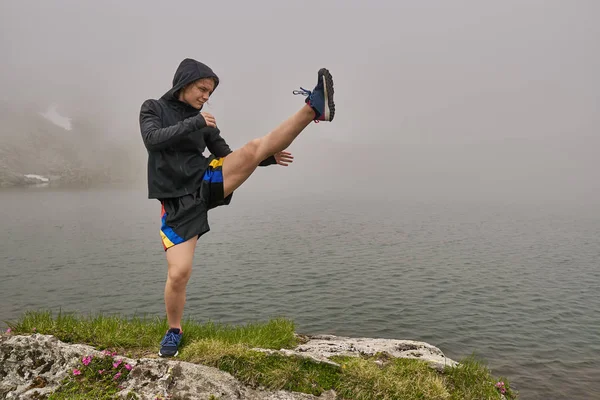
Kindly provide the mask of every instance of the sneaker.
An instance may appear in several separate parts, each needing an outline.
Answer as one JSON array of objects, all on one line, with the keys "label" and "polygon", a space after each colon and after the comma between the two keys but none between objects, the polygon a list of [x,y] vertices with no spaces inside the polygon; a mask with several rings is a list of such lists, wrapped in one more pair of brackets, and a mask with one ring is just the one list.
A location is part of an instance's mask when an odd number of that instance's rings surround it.
[{"label": "sneaker", "polygon": [[182,339],[183,333],[180,329],[176,328],[170,328],[167,332],[163,338],[160,343],[161,347],[158,354],[161,357],[174,357],[178,355],[178,347]]},{"label": "sneaker", "polygon": [[318,82],[312,92],[301,87],[300,90],[294,90],[292,93],[307,96],[306,103],[315,111],[315,121],[332,121],[335,114],[335,105],[333,100],[334,92],[332,74],[325,68],[321,68],[318,72]]}]

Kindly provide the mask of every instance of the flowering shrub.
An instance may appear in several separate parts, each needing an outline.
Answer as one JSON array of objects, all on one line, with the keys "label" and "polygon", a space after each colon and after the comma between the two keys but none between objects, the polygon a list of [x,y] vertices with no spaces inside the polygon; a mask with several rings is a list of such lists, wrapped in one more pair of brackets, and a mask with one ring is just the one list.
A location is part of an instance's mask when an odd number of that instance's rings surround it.
[{"label": "flowering shrub", "polygon": [[497,390],[508,399],[513,399],[514,395],[511,390],[510,386],[503,381],[499,381],[494,385]]},{"label": "flowering shrub", "polygon": [[77,367],[72,370],[70,376],[67,377],[60,388],[50,396],[50,399],[57,399],[68,398],[69,393],[87,394],[90,398],[108,398],[123,389],[121,385],[127,378],[133,366],[123,362],[123,360],[116,358],[117,354],[113,352],[105,351],[101,357],[89,355],[84,356]]}]

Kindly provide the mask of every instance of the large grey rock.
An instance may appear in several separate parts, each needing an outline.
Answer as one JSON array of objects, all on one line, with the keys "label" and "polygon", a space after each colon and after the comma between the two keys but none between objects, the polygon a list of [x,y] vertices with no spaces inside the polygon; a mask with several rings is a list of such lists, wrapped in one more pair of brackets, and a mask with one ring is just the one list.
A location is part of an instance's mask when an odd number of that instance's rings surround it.
[{"label": "large grey rock", "polygon": [[[125,397],[130,390],[149,398],[155,398],[160,395],[165,397],[170,394],[182,399],[208,399],[212,395],[219,399],[242,399],[257,400],[261,399],[284,400],[316,399],[316,397],[306,394],[281,391],[273,392],[252,389],[245,386],[229,374],[214,368],[181,361],[166,361],[158,359],[141,359],[134,367],[127,380],[121,393]],[[320,399],[335,399],[335,394],[331,392],[320,397]]]},{"label": "large grey rock", "polygon": [[[132,370],[119,395],[124,398],[131,390],[143,399],[165,398],[169,395],[176,395],[178,399],[208,399],[212,396],[222,400],[239,399],[257,400],[261,399],[274,400],[301,400],[318,399],[311,395],[281,391],[267,391],[249,388],[227,373],[211,367],[180,361],[146,358],[135,360],[124,357],[116,357],[133,366]],[[90,346],[64,343],[50,335],[35,334],[30,336],[0,336],[0,398],[11,399],[39,399],[57,389],[62,379],[73,372],[84,355],[101,356],[103,354]],[[336,399],[335,392],[328,392],[317,398],[324,400]]]},{"label": "large grey rock", "polygon": [[0,398],[13,399],[30,398],[36,390],[40,394],[46,394],[55,390],[63,378],[67,376],[78,363],[82,355],[99,353],[87,346],[81,345],[68,345],[61,342],[53,336],[36,334],[31,336],[4,336],[0,338]]},{"label": "large grey rock", "polygon": [[[227,373],[211,367],[180,361],[155,358],[130,359],[125,357],[117,357],[134,367],[119,394],[124,398],[131,390],[143,399],[165,398],[169,395],[176,395],[180,399],[208,399],[212,396],[222,400],[235,399],[300,400],[317,399],[311,395],[281,391],[275,392],[249,388]],[[104,355],[90,346],[64,343],[50,335],[35,334],[30,336],[0,336],[0,398],[13,399],[38,399],[56,390],[62,380],[78,366],[82,357],[90,355],[97,357]],[[428,362],[431,366],[440,370],[447,366],[455,366],[456,362],[444,356],[441,350],[427,343],[407,340],[376,339],[339,337],[330,335],[307,337],[306,342],[293,349],[272,350],[256,349],[261,351],[307,357],[319,362],[334,363],[327,358],[336,355],[358,356],[386,353],[390,356],[418,359]],[[328,400],[337,398],[335,392],[331,391],[321,395],[318,399]]]},{"label": "large grey rock", "polygon": [[330,335],[311,336],[307,342],[298,346],[294,349],[294,353],[299,354],[305,354],[317,359],[328,358],[336,355],[353,356],[358,356],[363,355],[370,356],[380,353],[386,353],[390,356],[398,358],[406,358],[417,359],[428,362],[433,368],[442,371],[447,366],[456,366],[457,362],[446,357],[440,349],[424,342],[405,340],[341,337]]}]

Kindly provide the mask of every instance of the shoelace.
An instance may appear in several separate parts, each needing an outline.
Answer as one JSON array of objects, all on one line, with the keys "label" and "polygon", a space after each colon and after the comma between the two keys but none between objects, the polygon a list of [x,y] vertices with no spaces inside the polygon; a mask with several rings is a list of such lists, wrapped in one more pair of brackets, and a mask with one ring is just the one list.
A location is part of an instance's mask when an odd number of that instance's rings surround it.
[{"label": "shoelace", "polygon": [[[313,93],[311,91],[300,87],[300,90],[294,90],[293,93],[294,95],[298,95],[309,96]],[[315,119],[314,121],[315,123],[319,123],[320,121]]]},{"label": "shoelace", "polygon": [[302,90],[295,90],[294,89],[293,94],[296,95],[310,96],[312,92],[301,87],[299,88]]},{"label": "shoelace", "polygon": [[161,343],[161,345],[172,346],[177,346],[178,344],[178,336],[176,333],[172,332],[168,332],[165,337]]}]

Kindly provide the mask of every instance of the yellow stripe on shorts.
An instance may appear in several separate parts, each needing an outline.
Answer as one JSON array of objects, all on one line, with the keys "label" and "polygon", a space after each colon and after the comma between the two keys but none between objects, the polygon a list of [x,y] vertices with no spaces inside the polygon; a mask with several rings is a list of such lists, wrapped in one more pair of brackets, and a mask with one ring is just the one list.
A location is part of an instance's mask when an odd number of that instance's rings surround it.
[{"label": "yellow stripe on shorts", "polygon": [[221,158],[217,158],[210,162],[210,167],[214,168],[221,167],[223,164],[224,159],[222,156]]},{"label": "yellow stripe on shorts", "polygon": [[164,247],[167,249],[175,245],[174,244],[165,234],[164,234],[162,230],[160,230],[160,233]]}]

